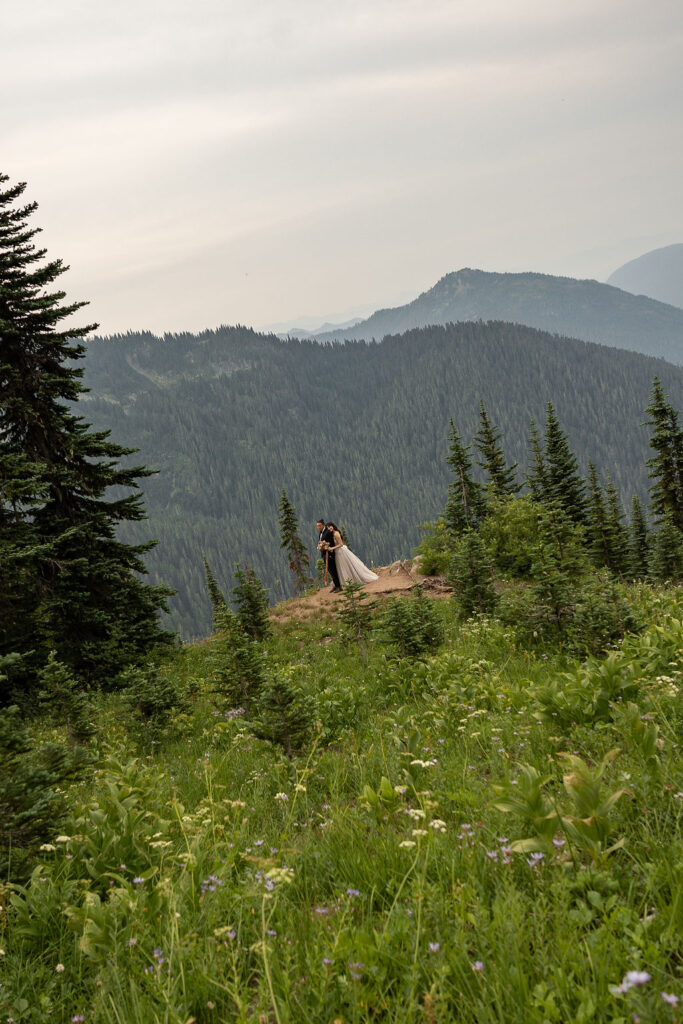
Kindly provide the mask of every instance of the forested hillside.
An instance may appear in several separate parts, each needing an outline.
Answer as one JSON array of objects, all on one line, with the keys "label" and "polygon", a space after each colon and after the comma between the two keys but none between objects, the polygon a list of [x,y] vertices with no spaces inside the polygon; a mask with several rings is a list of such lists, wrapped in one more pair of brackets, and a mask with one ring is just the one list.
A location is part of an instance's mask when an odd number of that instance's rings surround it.
[{"label": "forested hillside", "polygon": [[584,280],[533,273],[489,273],[472,269],[463,269],[446,275],[433,287],[408,304],[397,308],[380,310],[353,327],[318,334],[319,340],[372,339],[422,326],[467,320],[501,320],[530,325],[553,333],[660,357],[680,365],[683,361],[683,310],[641,295],[637,296],[594,280]]},{"label": "forested hillside", "polygon": [[152,578],[173,585],[179,592],[171,601],[171,622],[188,638],[208,633],[211,613],[205,591],[202,553],[225,588],[231,586],[233,562],[246,559],[278,598],[290,592],[286,559],[279,546],[277,507],[283,486],[298,511],[304,539],[314,551],[313,521],[320,515],[343,522],[352,546],[365,561],[379,564],[411,552],[420,539],[418,524],[437,515],[444,507],[449,477],[445,459],[450,416],[466,441],[477,431],[480,398],[503,431],[508,458],[526,466],[530,417],[543,425],[546,401],[551,398],[584,470],[590,457],[602,472],[609,469],[627,507],[633,492],[647,493],[648,430],[642,425],[652,379],[657,373],[675,405],[680,405],[683,371],[658,360],[572,340],[555,338],[530,328],[500,323],[466,323],[413,331],[378,343],[321,346],[313,342],[283,341],[239,327],[191,335],[156,337],[138,334],[90,341],[87,352],[85,382],[92,390],[81,402],[83,415],[98,428],[112,428],[119,442],[141,448],[133,459],[160,470],[144,484],[150,522],[126,527],[127,536],[160,539],[148,558]]}]

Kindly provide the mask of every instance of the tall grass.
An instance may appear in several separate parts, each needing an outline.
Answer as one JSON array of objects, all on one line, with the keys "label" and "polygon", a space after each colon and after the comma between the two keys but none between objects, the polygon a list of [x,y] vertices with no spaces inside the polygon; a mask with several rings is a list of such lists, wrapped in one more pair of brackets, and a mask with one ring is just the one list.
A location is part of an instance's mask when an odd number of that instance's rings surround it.
[{"label": "tall grass", "polygon": [[459,623],[449,603],[439,604],[447,639],[438,653],[421,661],[397,661],[371,639],[364,663],[357,649],[341,641],[335,621],[280,624],[268,644],[268,664],[285,667],[316,702],[315,736],[292,761],[279,748],[255,738],[240,715],[232,715],[212,686],[214,641],[181,650],[164,671],[188,696],[188,705],[151,740],[132,720],[119,695],[101,696],[98,711],[98,761],[93,779],[70,793],[70,815],[44,850],[27,885],[1,887],[0,1019],[101,1024],[215,1022],[508,1022],[512,1023],[678,1021],[683,913],[681,702],[680,592],[642,590],[637,597],[650,624],[640,636],[628,639],[612,656],[639,682],[624,700],[617,693],[600,716],[558,714],[570,676],[591,707],[592,670],[553,650],[525,648],[513,630],[490,618]]}]

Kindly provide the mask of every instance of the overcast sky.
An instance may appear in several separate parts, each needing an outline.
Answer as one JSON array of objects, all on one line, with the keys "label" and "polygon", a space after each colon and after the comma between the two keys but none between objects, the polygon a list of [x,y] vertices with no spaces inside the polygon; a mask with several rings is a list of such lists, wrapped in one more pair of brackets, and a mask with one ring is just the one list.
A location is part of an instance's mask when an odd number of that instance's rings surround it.
[{"label": "overcast sky", "polygon": [[140,329],[178,331],[238,323],[261,326],[352,316],[410,300],[446,273],[466,266],[495,271],[536,271],[603,280],[621,264],[653,248],[683,241],[682,169],[683,11],[681,0],[244,0],[21,0],[0,0],[1,171],[27,183],[48,252],[72,266],[62,281],[70,299],[90,299],[89,319],[99,320],[101,333]]}]

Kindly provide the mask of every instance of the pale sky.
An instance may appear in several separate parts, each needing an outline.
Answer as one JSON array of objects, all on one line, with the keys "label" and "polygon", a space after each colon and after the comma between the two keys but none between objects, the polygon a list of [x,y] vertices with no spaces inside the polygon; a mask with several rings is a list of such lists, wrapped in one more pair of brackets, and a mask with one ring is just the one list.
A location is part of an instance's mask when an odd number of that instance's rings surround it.
[{"label": "pale sky", "polygon": [[0,0],[1,171],[28,183],[27,198],[38,200],[42,244],[72,267],[61,280],[70,300],[90,299],[86,317],[100,322],[100,334],[139,329],[181,331],[239,323],[258,326],[361,315],[410,300],[446,273],[466,266],[492,271],[534,271],[604,280],[619,265],[653,248],[683,241],[682,167],[683,5],[678,0],[289,0]]}]

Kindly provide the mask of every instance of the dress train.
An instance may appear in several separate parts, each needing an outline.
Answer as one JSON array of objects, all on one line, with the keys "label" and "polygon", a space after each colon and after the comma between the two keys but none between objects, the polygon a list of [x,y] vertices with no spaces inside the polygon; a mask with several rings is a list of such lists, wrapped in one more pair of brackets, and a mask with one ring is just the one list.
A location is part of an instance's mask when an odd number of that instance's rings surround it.
[{"label": "dress train", "polygon": [[368,568],[345,544],[335,550],[336,569],[342,587],[348,580],[352,580],[361,584],[365,584],[379,579],[378,575]]}]

